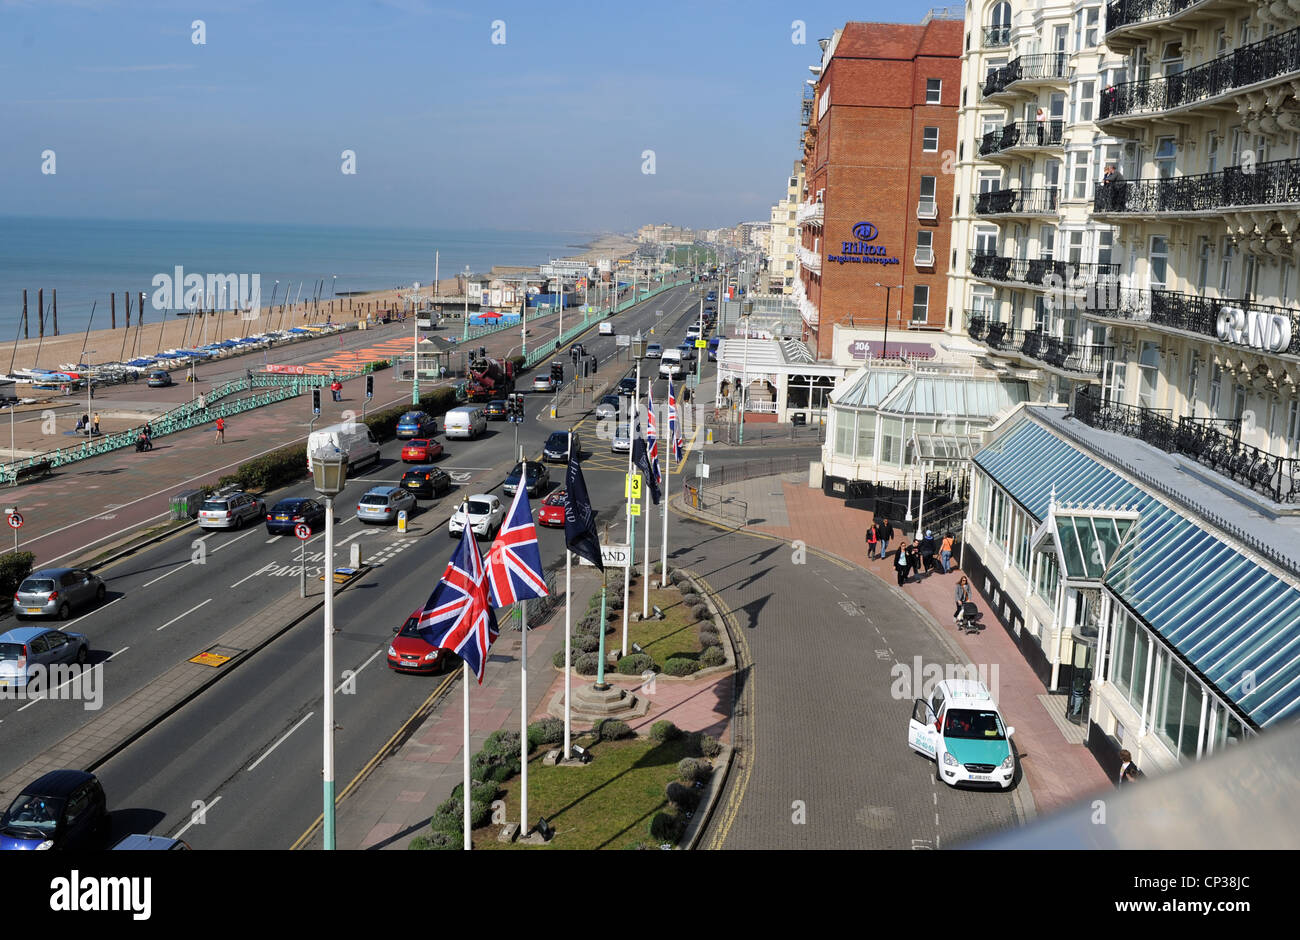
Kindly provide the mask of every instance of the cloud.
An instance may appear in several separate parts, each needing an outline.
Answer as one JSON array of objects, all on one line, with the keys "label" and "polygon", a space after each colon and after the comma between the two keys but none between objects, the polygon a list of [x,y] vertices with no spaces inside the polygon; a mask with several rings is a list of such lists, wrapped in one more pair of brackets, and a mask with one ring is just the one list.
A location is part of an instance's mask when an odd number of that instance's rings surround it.
[{"label": "cloud", "polygon": [[111,66],[80,66],[79,70],[91,72],[143,72],[188,70],[196,67],[191,64],[141,64],[139,65]]},{"label": "cloud", "polygon": [[56,104],[102,104],[131,103],[163,100],[158,96],[148,96],[144,97],[91,98],[34,99],[28,99],[14,100],[13,104],[47,105]]}]

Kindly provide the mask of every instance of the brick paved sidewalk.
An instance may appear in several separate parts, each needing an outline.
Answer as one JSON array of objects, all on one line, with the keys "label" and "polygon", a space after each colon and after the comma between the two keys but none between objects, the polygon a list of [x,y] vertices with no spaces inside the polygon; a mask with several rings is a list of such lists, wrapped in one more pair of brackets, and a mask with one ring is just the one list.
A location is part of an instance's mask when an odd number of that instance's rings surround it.
[{"label": "brick paved sidewalk", "polygon": [[[898,589],[890,559],[866,561],[865,532],[872,519],[871,513],[847,508],[844,503],[789,477],[765,477],[728,485],[713,490],[746,501],[751,522],[747,528],[790,541],[802,539],[809,548],[820,549],[856,565],[905,594],[947,634],[975,664],[999,668],[999,705],[1009,724],[1016,729],[1015,740],[1038,811],[1049,812],[1111,788],[1109,779],[1086,747],[1069,741],[1042,699],[1047,692],[978,590],[972,593],[987,628],[972,636],[959,632],[952,622],[955,575],[931,574]],[[897,520],[891,520],[900,538],[903,531]]]}]

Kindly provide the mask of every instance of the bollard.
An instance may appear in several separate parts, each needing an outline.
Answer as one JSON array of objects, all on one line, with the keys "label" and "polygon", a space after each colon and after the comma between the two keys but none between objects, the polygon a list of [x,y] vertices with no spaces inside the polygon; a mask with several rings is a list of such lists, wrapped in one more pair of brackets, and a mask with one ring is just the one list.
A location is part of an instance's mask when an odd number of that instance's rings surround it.
[{"label": "bollard", "polygon": [[358,569],[362,566],[361,546],[358,542],[354,542],[349,545],[350,551],[350,566],[354,569]]},{"label": "bollard", "polygon": [[713,431],[711,428],[707,430],[706,441],[707,444],[713,444]]},{"label": "bollard", "polygon": [[407,510],[403,510],[398,513],[397,523],[398,532],[402,534],[406,533],[407,529]]}]

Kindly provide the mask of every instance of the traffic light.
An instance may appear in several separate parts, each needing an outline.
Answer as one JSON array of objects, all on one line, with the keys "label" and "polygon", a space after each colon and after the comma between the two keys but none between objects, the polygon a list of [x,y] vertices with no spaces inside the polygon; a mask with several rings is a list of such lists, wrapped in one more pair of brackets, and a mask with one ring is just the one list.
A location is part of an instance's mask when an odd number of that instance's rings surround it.
[{"label": "traffic light", "polygon": [[313,399],[313,413],[319,415],[321,411],[321,399],[320,397],[321,393],[319,388],[314,388],[312,393]]},{"label": "traffic light", "polygon": [[554,381],[562,383],[564,378],[563,364],[559,362],[552,362],[551,367],[551,377]]},{"label": "traffic light", "polygon": [[373,398],[374,382],[373,374],[367,374],[366,379],[366,397],[368,400]]}]

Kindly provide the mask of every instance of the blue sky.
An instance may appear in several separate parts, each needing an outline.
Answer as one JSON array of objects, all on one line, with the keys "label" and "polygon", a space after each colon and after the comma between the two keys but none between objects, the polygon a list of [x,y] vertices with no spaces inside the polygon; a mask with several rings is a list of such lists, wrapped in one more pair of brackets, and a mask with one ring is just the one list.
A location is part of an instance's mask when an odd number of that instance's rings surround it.
[{"label": "blue sky", "polygon": [[[655,220],[709,228],[768,216],[797,152],[799,89],[820,54],[815,41],[849,20],[919,22],[930,4],[922,2],[563,2],[380,0],[255,2],[251,0],[0,0],[0,214],[147,219],[199,219],[581,231],[624,230]],[[807,23],[806,45],[792,44],[792,20]],[[356,175],[340,172],[344,149],[356,151]],[[54,150],[57,173],[41,174],[41,152]],[[194,19],[206,23],[206,45],[191,42]],[[641,173],[644,150],[654,150],[655,174]],[[505,23],[505,44],[491,42],[497,19]]]}]

